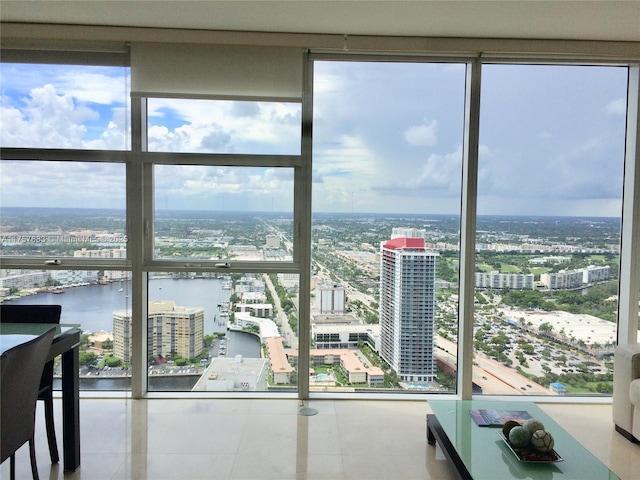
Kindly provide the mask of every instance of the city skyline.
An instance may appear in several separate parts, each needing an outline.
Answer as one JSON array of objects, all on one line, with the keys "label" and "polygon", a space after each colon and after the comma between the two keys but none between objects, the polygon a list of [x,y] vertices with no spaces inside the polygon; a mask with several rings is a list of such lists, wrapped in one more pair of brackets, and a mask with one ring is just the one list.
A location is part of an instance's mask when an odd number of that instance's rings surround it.
[{"label": "city skyline", "polygon": [[[448,344],[456,336],[454,324],[457,298],[454,250],[455,223],[434,220],[410,222],[407,216],[381,218],[375,221],[365,216],[357,219],[345,214],[324,217],[324,223],[318,224],[317,248],[314,257],[314,264],[320,277],[343,285],[344,300],[349,299],[348,307],[344,309],[345,317],[331,327],[322,322],[324,326],[314,333],[322,335],[316,339],[320,348],[335,349],[338,338],[340,347],[343,343],[352,342],[352,348],[364,341],[376,352],[385,353],[381,358],[397,372],[386,378],[373,372],[372,377],[365,381],[369,387],[380,387],[383,380],[386,388],[451,390],[451,372],[455,370],[455,349]],[[493,231],[485,230],[478,233],[484,241],[495,244],[493,249],[487,243],[478,251],[479,271],[497,270],[496,261],[509,273],[499,273],[500,278],[516,279],[523,276],[514,272],[520,269],[532,270],[532,277],[562,269],[564,265],[574,267],[565,273],[575,280],[578,273],[581,282],[559,285],[561,290],[580,288],[599,290],[597,294],[607,298],[614,294],[610,287],[601,286],[595,287],[596,283],[606,282],[609,276],[604,274],[613,267],[588,267],[591,263],[616,265],[615,249],[608,249],[603,243],[615,232],[615,223],[611,221],[585,221],[581,218],[562,221],[531,222],[526,219],[515,221],[498,220],[490,224]],[[540,280],[529,286],[510,283],[505,291],[503,285],[498,285],[488,291],[481,287],[477,293],[487,300],[477,306],[481,311],[475,322],[483,322],[481,330],[486,335],[486,328],[493,329],[490,342],[476,349],[494,362],[508,353],[510,362],[524,362],[517,352],[509,353],[517,341],[517,329],[522,328],[519,318],[528,318],[531,313],[520,309],[504,308],[519,297],[515,296],[504,307],[499,299],[510,291],[530,295],[525,290],[531,293],[529,300],[545,299],[554,293],[555,288],[551,283]],[[377,242],[373,239],[388,239],[390,235],[392,240],[383,240],[383,245],[407,242],[406,237],[419,237],[409,241],[419,241],[422,246],[410,245],[409,250],[427,247],[424,237],[429,237],[429,248],[441,251],[436,270],[435,257],[431,268],[422,268],[425,277],[431,276],[426,283],[421,281],[422,275],[417,273],[416,262],[400,260],[380,264],[378,259],[377,267],[382,266],[380,281],[376,281],[378,269],[370,266]],[[585,331],[581,334],[564,322],[544,325],[545,319],[552,319],[549,314],[540,321],[537,329],[541,331],[550,325],[557,339],[593,352],[603,352],[610,348],[610,340],[600,341],[604,329],[608,329],[604,338],[615,338],[615,326],[610,323],[615,316],[615,312],[602,310],[602,324],[597,333]],[[218,235],[227,235],[230,239],[238,235],[246,242],[249,235],[259,250],[269,251],[276,247],[274,240],[283,238],[279,227],[287,227],[276,217],[271,228],[254,230],[245,225],[236,231],[237,223],[243,221],[237,216],[220,218]],[[95,215],[71,216],[43,217],[41,213],[35,212],[31,218],[19,217],[26,225],[38,219],[47,218],[48,225],[64,225],[69,228],[82,230],[83,221],[93,222]],[[116,283],[111,286],[98,285],[78,287],[82,289],[111,292],[121,309],[131,301],[126,286]],[[163,275],[171,284],[169,289],[148,288],[150,297],[156,298],[159,292],[175,292],[178,287],[175,280],[200,281],[217,275],[211,273],[204,275],[178,275],[174,274]],[[541,375],[544,360],[529,359],[531,367],[528,373],[537,376]],[[197,299],[179,305],[199,305],[198,299],[204,291],[182,285],[192,295]],[[98,255],[111,258],[107,251],[99,250],[77,250],[80,255],[92,257]],[[197,231],[206,231],[206,220],[201,217],[193,217],[195,223],[190,224]],[[529,242],[522,243],[523,250],[518,250],[513,242],[528,237],[532,233],[538,245]],[[528,382],[518,376],[523,385],[534,385],[532,392],[539,392],[542,388],[535,379]],[[429,364],[436,369],[432,375],[413,370]],[[268,219],[256,219],[249,215],[244,220],[263,226]],[[5,287],[11,287],[18,278],[0,277]],[[497,334],[505,328],[512,331],[509,340]],[[400,308],[385,308],[385,301],[390,298]],[[94,271],[94,279],[83,279],[92,283],[100,283],[99,271]],[[392,264],[403,266],[396,269],[397,275],[391,275],[390,269],[383,270]],[[581,246],[558,243],[562,237],[569,242],[578,240]],[[334,315],[343,309],[330,307],[324,315]],[[393,311],[393,315],[378,317],[378,304],[381,312]],[[86,330],[88,317],[83,315],[79,322]],[[360,356],[358,361],[365,367],[373,365]],[[397,354],[384,351],[389,345],[395,346]],[[592,317],[586,321],[592,330],[596,327]],[[485,386],[491,391],[499,387],[490,382]],[[312,284],[311,292],[316,291],[316,305],[321,296]],[[282,325],[287,325],[287,318],[277,315]],[[216,312],[216,301],[212,302],[209,312]],[[350,377],[349,383],[360,384],[360,380]],[[549,291],[543,293],[539,291],[544,283]],[[75,296],[76,292],[69,292],[61,298]],[[503,349],[498,349],[497,341],[504,341]],[[578,325],[581,319],[572,317],[571,321]],[[341,325],[344,321],[358,324],[349,326]],[[585,267],[583,271],[574,270],[577,265]],[[48,295],[47,289],[43,289],[38,295]],[[362,243],[363,233],[370,242]],[[116,335],[114,323],[114,336],[128,338],[121,334]],[[364,367],[354,366],[353,373]],[[178,228],[175,233],[179,234],[184,231]],[[435,300],[436,288],[440,296]],[[561,294],[556,300],[567,298]],[[551,256],[552,251],[562,255]],[[224,218],[229,229],[226,233]],[[569,252],[576,252],[574,259]],[[49,273],[65,273],[57,270]],[[386,282],[392,276],[395,281]],[[500,309],[504,317],[494,309]],[[593,274],[586,278],[585,272]],[[599,369],[603,362],[598,360]],[[553,273],[557,278],[561,273]],[[194,368],[199,368],[196,360]],[[218,309],[222,303],[217,301]],[[403,356],[411,361],[402,360]],[[515,375],[509,369],[509,375]],[[396,309],[401,314],[395,315]],[[268,239],[272,240],[270,247]]]}]

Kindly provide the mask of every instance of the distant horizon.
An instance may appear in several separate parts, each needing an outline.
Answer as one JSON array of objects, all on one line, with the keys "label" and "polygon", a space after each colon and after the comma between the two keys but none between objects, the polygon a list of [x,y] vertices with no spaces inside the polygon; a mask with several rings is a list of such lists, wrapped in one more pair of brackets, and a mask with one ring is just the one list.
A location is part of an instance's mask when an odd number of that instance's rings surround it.
[{"label": "distant horizon", "polygon": [[[312,217],[317,215],[366,216],[396,216],[417,217],[421,216],[444,217],[460,217],[460,213],[414,213],[392,212],[348,212],[318,211],[312,213]],[[477,218],[489,218],[493,217],[510,218],[574,218],[597,219],[615,219],[620,220],[622,216],[615,216],[559,215],[528,214],[478,214]],[[293,215],[293,211],[262,211],[240,210],[223,210],[187,209],[157,209],[155,213],[173,213],[182,212],[232,214],[268,214],[272,215],[281,214]],[[56,210],[60,211],[71,210],[113,212],[126,212],[126,209],[112,208],[61,207],[0,206],[0,212],[7,210],[45,210],[49,211]]]}]

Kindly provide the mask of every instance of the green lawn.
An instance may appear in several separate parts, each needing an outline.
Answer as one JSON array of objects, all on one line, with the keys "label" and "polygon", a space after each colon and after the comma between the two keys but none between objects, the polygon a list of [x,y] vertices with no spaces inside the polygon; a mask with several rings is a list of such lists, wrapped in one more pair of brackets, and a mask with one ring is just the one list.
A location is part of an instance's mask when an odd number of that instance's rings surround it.
[{"label": "green lawn", "polygon": [[531,273],[535,274],[533,275],[538,275],[542,274],[547,273],[552,270],[550,269],[552,268],[544,267],[536,267],[530,269]]},{"label": "green lawn", "polygon": [[501,273],[512,274],[519,273],[521,272],[520,268],[514,265],[508,264],[502,264],[501,267]]},{"label": "green lawn", "polygon": [[[600,382],[587,382],[587,386],[583,387],[572,386],[568,384],[565,384],[567,390],[567,394],[590,394],[592,395],[597,392],[596,387]],[[590,387],[594,389],[595,390],[591,390]],[[606,383],[605,381],[601,383]]]},{"label": "green lawn", "polygon": [[495,269],[491,266],[487,264],[477,264],[476,267],[477,270],[483,272],[490,272],[494,270]]}]

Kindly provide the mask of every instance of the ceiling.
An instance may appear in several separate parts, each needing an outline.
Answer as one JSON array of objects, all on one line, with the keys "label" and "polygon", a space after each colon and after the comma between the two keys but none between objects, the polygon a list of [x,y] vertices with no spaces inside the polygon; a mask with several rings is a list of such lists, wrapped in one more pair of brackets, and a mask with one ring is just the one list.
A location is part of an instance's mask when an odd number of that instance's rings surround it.
[{"label": "ceiling", "polygon": [[640,0],[620,1],[518,0],[470,1],[454,0],[376,1],[362,0],[342,1],[276,0],[246,1],[142,0],[120,1],[89,0],[79,1],[0,0],[0,19],[4,22],[49,23],[224,30],[367,35],[461,37],[640,41]]}]

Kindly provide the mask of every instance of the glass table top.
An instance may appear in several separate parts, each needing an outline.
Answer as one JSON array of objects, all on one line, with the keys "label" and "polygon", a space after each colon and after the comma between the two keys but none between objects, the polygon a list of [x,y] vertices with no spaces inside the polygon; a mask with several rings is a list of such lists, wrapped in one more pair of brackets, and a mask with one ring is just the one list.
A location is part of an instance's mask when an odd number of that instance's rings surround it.
[{"label": "glass table top", "polygon": [[0,354],[7,350],[27,341],[31,340],[42,334],[53,327],[56,329],[54,336],[56,338],[68,333],[79,331],[79,325],[71,324],[55,324],[33,323],[0,323]]},{"label": "glass table top", "polygon": [[[429,400],[428,403],[444,431],[474,479],[479,480],[525,479],[538,480],[619,480],[619,478],[561,427],[548,415],[533,403],[529,402],[487,401],[482,400],[466,401],[444,400]],[[541,421],[554,438],[555,442],[554,449],[565,461],[549,463],[532,463],[519,461],[500,436],[501,428],[481,427],[476,424],[469,412],[477,409],[516,410],[526,410],[532,417]]]}]

